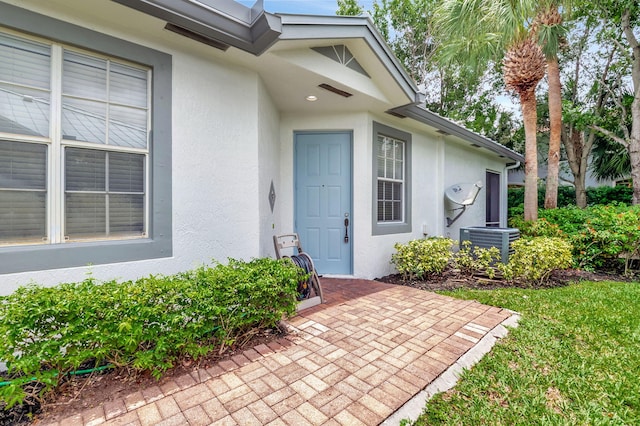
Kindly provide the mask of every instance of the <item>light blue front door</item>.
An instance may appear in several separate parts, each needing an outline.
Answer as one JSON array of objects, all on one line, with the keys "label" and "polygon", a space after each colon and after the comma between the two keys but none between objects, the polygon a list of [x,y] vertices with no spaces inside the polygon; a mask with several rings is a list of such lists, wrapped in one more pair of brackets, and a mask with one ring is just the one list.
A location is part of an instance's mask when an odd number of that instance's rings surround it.
[{"label": "light blue front door", "polygon": [[352,274],[352,231],[353,227],[351,213],[351,143],[352,137],[350,132],[303,132],[295,134],[295,227],[303,248],[312,258],[319,274]]}]

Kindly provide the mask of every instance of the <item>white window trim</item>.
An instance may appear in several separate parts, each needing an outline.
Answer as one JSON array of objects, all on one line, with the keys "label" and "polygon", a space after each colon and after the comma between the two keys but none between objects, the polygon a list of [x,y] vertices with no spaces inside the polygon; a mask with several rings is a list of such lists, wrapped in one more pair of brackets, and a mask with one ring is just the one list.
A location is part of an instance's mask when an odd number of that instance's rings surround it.
[{"label": "white window trim", "polygon": [[[50,86],[48,90],[50,106],[49,125],[49,138],[0,132],[0,139],[18,142],[44,144],[48,145],[46,224],[45,224],[47,235],[42,242],[30,241],[12,241],[0,243],[3,246],[50,244],[62,244],[72,241],[94,241],[144,238],[148,237],[149,209],[148,199],[150,186],[148,160],[149,162],[149,132],[151,128],[152,106],[151,91],[152,71],[148,68],[123,60],[81,49],[65,44],[0,27],[0,32],[22,39],[50,46]],[[140,154],[145,155],[145,167],[144,210],[143,214],[144,226],[141,236],[122,236],[110,237],[107,231],[105,236],[70,238],[65,230],[65,195],[69,192],[65,190],[65,171],[64,153],[66,147],[81,148],[104,151]],[[147,72],[147,107],[138,109],[147,111],[147,149],[112,145],[108,144],[110,127],[106,125],[105,144],[65,139],[62,133],[62,113],[63,97],[86,100],[94,100],[91,98],[65,95],[62,89],[64,58],[64,50],[106,61],[106,93],[109,94],[109,72],[111,63],[117,63],[143,70]],[[107,100],[99,100],[107,105],[105,122],[109,123],[109,105],[123,105],[116,102],[111,102]],[[44,89],[18,84],[10,83],[16,86],[40,90]],[[108,183],[104,193],[108,193]]]},{"label": "white window trim", "polygon": [[[377,145],[379,142],[379,137],[381,136],[385,138],[390,139],[395,143],[399,143],[402,144],[402,179],[383,177],[377,176],[377,182],[375,183],[381,182],[400,183],[402,186],[402,197],[400,201],[401,205],[401,218],[394,220],[378,220],[378,224],[391,224],[404,223],[406,215],[406,195],[404,190],[406,183],[406,166],[407,162],[406,151],[407,143],[403,140],[378,133],[376,137],[376,153],[377,151]],[[387,202],[388,201],[394,202],[396,200],[388,200],[380,199],[380,195],[378,193],[377,201]],[[385,157],[385,160],[397,161],[394,149],[394,154],[393,158]],[[376,216],[380,212],[376,210]],[[386,171],[386,161],[385,163],[385,173]],[[394,166],[394,175],[395,173],[395,164]]]}]

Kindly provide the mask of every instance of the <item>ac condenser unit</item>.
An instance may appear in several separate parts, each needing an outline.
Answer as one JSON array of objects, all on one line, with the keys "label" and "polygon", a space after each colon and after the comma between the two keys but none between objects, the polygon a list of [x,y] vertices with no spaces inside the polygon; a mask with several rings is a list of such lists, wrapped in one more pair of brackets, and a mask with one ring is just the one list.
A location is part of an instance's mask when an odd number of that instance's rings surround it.
[{"label": "ac condenser unit", "polygon": [[511,243],[520,237],[520,233],[518,229],[514,228],[473,227],[460,228],[460,244],[464,241],[470,241],[472,246],[483,248],[487,248],[496,247],[500,250],[502,263],[507,263],[510,255],[514,251],[511,248]]}]

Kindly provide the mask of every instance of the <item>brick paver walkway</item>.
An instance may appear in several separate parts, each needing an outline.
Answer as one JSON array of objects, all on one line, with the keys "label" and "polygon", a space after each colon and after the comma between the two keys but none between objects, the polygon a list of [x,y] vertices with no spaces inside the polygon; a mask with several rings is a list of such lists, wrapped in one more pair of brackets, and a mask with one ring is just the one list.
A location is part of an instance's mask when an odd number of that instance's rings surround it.
[{"label": "brick paver walkway", "polygon": [[288,322],[295,332],[277,341],[248,350],[205,370],[199,370],[181,377],[61,420],[57,425],[210,425],[376,425],[384,420],[437,377],[473,346],[488,332],[510,316],[510,312],[471,301],[462,301],[407,287],[390,285],[364,280],[322,279],[328,303],[304,311]]}]

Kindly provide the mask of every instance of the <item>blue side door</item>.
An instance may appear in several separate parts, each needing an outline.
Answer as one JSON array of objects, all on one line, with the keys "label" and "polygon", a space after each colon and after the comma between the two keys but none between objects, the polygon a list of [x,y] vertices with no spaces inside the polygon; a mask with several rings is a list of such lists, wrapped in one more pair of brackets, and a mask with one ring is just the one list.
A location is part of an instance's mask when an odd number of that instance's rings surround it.
[{"label": "blue side door", "polygon": [[352,243],[351,190],[352,186],[351,165],[351,146],[352,136],[350,132],[302,132],[295,134],[295,227],[304,250],[312,257],[317,271],[321,274],[352,274]]}]

